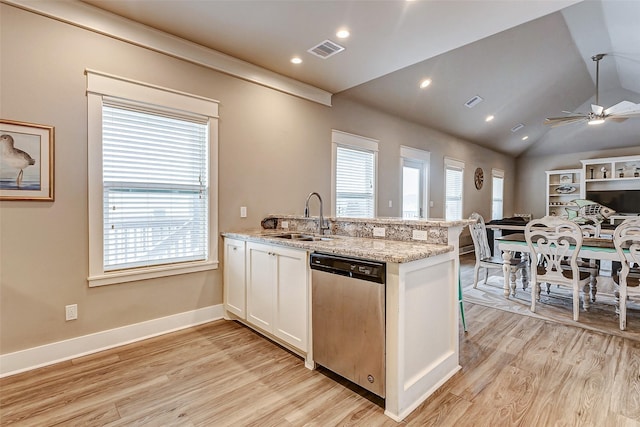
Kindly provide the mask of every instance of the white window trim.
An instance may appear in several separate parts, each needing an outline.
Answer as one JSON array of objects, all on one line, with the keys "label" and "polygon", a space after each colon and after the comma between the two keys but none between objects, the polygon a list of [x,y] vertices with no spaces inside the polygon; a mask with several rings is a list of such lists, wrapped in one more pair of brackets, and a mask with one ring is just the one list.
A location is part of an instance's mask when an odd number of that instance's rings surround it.
[{"label": "white window trim", "polygon": [[446,198],[447,190],[446,173],[446,169],[454,169],[458,170],[462,172],[462,189],[461,212],[461,218],[464,219],[464,200],[465,196],[464,185],[464,174],[465,164],[463,161],[459,160],[449,157],[445,157],[444,160],[445,173],[444,188],[444,201],[443,205],[444,209],[443,216],[446,220]]},{"label": "white window trim", "polygon": [[400,190],[399,192],[400,198],[399,205],[401,210],[403,206],[402,193],[403,195],[403,176],[402,172],[405,159],[415,161],[421,162],[423,166],[423,186],[424,190],[422,207],[424,212],[424,218],[430,218],[429,206],[430,192],[429,186],[430,180],[429,181],[430,167],[430,153],[431,152],[401,145],[400,148]]},{"label": "white window trim", "polygon": [[[218,101],[91,70],[86,70],[87,80],[88,115],[88,177],[89,191],[88,197],[89,219],[89,274],[88,281],[90,287],[129,282],[214,269],[218,268],[218,124]],[[209,180],[209,244],[207,260],[107,272],[104,271],[103,262],[102,135],[102,113],[103,97],[114,97],[173,109],[177,109],[210,117],[209,124],[210,175]]]},{"label": "white window trim", "polygon": [[331,216],[336,217],[336,188],[337,150],[338,146],[352,147],[358,149],[368,150],[374,152],[374,177],[373,206],[374,208],[373,217],[377,217],[378,181],[378,145],[379,141],[374,139],[352,134],[337,130],[332,130],[332,154],[331,165],[332,169],[331,178],[331,201],[332,199]]}]

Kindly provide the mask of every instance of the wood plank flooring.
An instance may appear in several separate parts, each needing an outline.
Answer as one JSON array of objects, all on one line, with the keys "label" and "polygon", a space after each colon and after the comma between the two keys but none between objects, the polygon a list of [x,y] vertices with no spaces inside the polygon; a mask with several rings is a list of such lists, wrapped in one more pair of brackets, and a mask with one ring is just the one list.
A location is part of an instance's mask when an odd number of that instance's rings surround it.
[{"label": "wood plank flooring", "polygon": [[0,380],[0,425],[41,426],[393,426],[580,426],[614,427],[640,426],[640,342],[467,303],[465,307],[469,332],[460,332],[461,370],[400,424],[384,416],[381,400],[324,370],[312,371],[306,369],[301,359],[236,322],[218,321],[6,378]]}]

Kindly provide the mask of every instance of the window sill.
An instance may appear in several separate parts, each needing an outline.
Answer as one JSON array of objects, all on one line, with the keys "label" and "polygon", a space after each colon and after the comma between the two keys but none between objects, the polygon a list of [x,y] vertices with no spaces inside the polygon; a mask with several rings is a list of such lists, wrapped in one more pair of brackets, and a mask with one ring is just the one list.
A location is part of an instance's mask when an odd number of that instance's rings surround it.
[{"label": "window sill", "polygon": [[94,287],[131,282],[155,278],[166,277],[190,273],[218,269],[219,261],[207,261],[205,262],[197,262],[172,265],[166,265],[155,267],[135,269],[104,273],[87,277],[89,287]]}]

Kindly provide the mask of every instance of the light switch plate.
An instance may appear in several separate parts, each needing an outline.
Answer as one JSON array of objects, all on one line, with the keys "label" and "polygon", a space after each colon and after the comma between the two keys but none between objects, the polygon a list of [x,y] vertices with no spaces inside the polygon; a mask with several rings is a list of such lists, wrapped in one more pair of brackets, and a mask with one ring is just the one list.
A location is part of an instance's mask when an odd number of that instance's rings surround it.
[{"label": "light switch plate", "polygon": [[247,207],[244,206],[240,208],[240,217],[242,218],[246,218],[247,216]]},{"label": "light switch plate", "polygon": [[376,237],[385,237],[386,233],[386,228],[382,227],[373,227],[373,236]]}]

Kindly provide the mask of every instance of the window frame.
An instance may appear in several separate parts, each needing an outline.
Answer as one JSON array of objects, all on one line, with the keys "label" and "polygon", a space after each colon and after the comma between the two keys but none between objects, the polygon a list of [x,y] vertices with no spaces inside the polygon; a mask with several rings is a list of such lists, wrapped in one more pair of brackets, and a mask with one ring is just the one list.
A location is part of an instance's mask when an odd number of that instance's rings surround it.
[{"label": "window frame", "polygon": [[420,164],[421,174],[421,181],[420,208],[423,214],[419,216],[419,220],[429,218],[429,190],[430,152],[401,145],[400,150],[401,161],[400,168],[400,201],[401,217],[404,217],[404,166],[414,167]]},{"label": "window frame", "polygon": [[336,130],[332,130],[332,155],[331,194],[332,204],[331,213],[333,217],[337,217],[337,150],[339,146],[348,149],[363,151],[367,151],[373,154],[373,195],[373,210],[371,218],[375,218],[377,214],[378,168],[378,140],[352,134]]},{"label": "window frame", "polygon": [[[89,275],[87,279],[91,287],[122,283],[216,269],[219,265],[218,254],[218,170],[218,102],[211,99],[124,78],[92,70],[84,70],[87,77],[88,134],[88,204],[89,228]],[[103,99],[114,98],[139,104],[146,104],[155,110],[180,111],[209,117],[208,123],[209,143],[209,177],[208,256],[206,260],[193,261],[109,271],[105,271],[103,256],[103,191],[102,162],[102,115]]]},{"label": "window frame", "polygon": [[[491,220],[498,219],[502,219],[504,216],[504,170],[497,169],[493,168],[492,171],[492,185],[491,190],[492,194],[491,201]],[[496,217],[494,210],[494,203],[496,202],[495,193],[495,179],[499,179],[502,180],[502,192],[501,196],[499,200],[501,204],[501,211],[499,217]]]},{"label": "window frame", "polygon": [[[453,221],[462,220],[464,217],[464,171],[465,165],[463,161],[462,161],[447,157],[444,157],[444,217],[446,221]],[[447,218],[447,189],[448,185],[447,180],[447,170],[452,170],[457,171],[461,173],[461,183],[460,206],[460,218]]]}]

